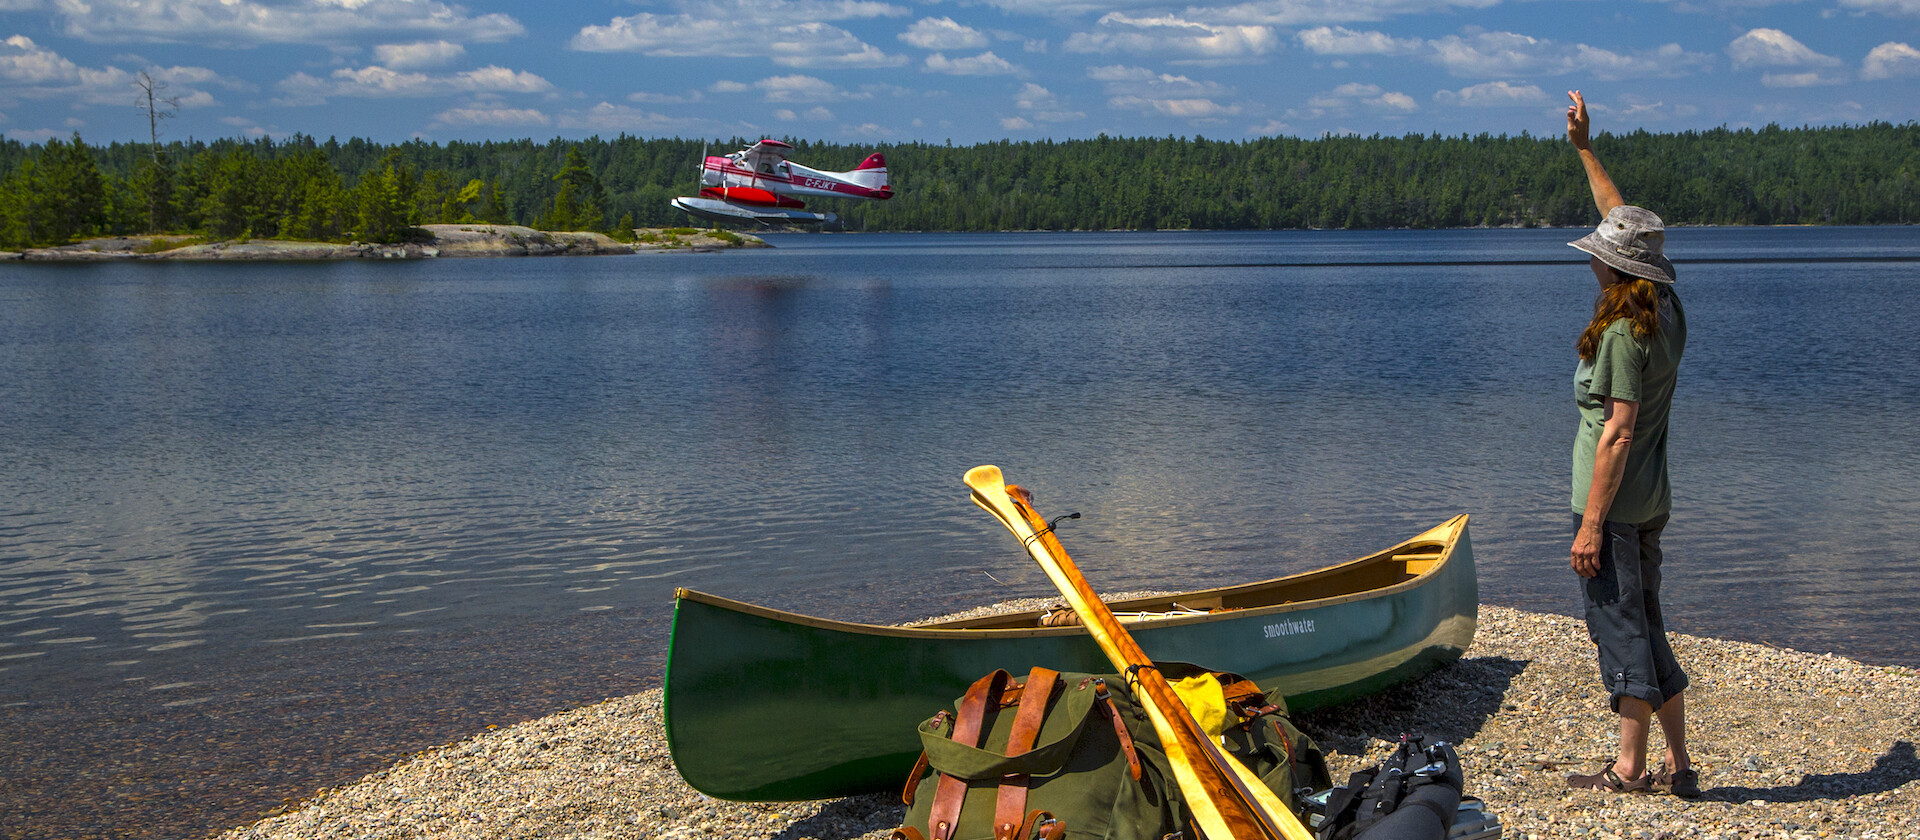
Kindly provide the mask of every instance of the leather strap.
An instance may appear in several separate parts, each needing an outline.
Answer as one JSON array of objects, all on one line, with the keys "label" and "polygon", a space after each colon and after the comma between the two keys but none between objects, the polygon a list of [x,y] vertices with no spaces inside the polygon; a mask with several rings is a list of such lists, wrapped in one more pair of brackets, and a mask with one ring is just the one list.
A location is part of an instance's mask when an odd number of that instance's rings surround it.
[{"label": "leather strap", "polygon": [[919,781],[930,767],[927,753],[923,750],[920,754],[913,768],[908,777],[901,796],[903,804],[910,807],[914,801]]},{"label": "leather strap", "polygon": [[[997,706],[1011,676],[1004,669],[997,669],[975,682],[963,697],[956,719],[952,740],[970,747],[981,747],[983,720],[989,701]],[[942,774],[939,778],[929,816],[929,828],[933,840],[952,840],[968,786],[965,780]]]},{"label": "leather strap", "polygon": [[1019,840],[1037,837],[1041,840],[1058,840],[1065,836],[1065,827],[1051,812],[1036,809],[1027,814],[1018,834]]},{"label": "leather strap", "polygon": [[1115,730],[1121,748],[1126,757],[1132,779],[1138,781],[1141,777],[1142,770],[1133,740],[1103,680],[1090,677],[1089,681],[1095,683],[1097,708],[1101,708]]},{"label": "leather strap", "polygon": [[924,840],[924,836],[916,829],[910,826],[901,826],[894,829],[888,836],[888,840]]},{"label": "leather strap", "polygon": [[[1059,681],[1058,672],[1037,666],[1032,668],[1022,690],[1019,706],[1005,752],[1008,757],[1022,755],[1032,749],[1040,731],[1048,704]],[[1025,822],[1029,777],[1025,774],[1009,774],[1002,779],[997,792],[994,825],[995,840],[1022,840],[1027,836],[1020,833]]]},{"label": "leather strap", "polygon": [[1254,682],[1242,678],[1229,682],[1223,681],[1223,696],[1229,708],[1234,710],[1242,719],[1243,723],[1264,715],[1281,711],[1281,707],[1275,704],[1270,704],[1266,695]]},{"label": "leather strap", "polygon": [[[930,768],[930,762],[927,752],[923,749],[907,779],[901,795],[903,804],[911,806],[915,800],[919,781]],[[935,730],[944,724],[949,716],[949,712],[942,710],[925,725]]]}]

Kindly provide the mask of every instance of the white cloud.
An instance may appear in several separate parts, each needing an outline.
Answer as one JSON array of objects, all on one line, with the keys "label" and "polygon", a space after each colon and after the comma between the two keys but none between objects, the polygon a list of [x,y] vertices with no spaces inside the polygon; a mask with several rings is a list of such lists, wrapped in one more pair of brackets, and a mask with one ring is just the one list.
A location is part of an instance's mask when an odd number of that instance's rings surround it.
[{"label": "white cloud", "polygon": [[1247,134],[1259,136],[1277,136],[1292,130],[1290,124],[1277,120],[1271,120],[1262,125],[1250,126],[1247,130]]},{"label": "white cloud", "polygon": [[1404,112],[1417,110],[1418,105],[1411,97],[1401,92],[1385,90],[1378,85],[1367,83],[1346,83],[1308,99],[1307,104],[1318,112],[1335,111],[1344,111],[1355,105],[1363,105],[1373,109],[1390,112]]},{"label": "white cloud", "polygon": [[[135,83],[139,71],[130,71],[111,65],[96,68],[79,65],[23,35],[15,35],[0,43],[0,104],[10,104],[25,100],[59,100],[77,104],[133,107],[135,103]],[[207,87],[241,91],[252,91],[254,86],[203,67],[144,67],[151,78],[165,87],[161,95],[177,99],[179,108],[200,108],[220,104]]]},{"label": "white cloud", "polygon": [[[699,90],[676,94],[658,93],[643,91],[632,92],[626,97],[627,101],[636,103],[651,104],[681,105],[702,102],[705,98]],[[741,89],[747,89],[743,84]]]},{"label": "white cloud", "polygon": [[1185,76],[1155,73],[1144,68],[1113,65],[1089,68],[1087,74],[1090,79],[1102,82],[1109,97],[1108,105],[1115,109],[1136,111],[1140,113],[1191,119],[1211,119],[1240,113],[1242,109],[1239,104],[1224,104],[1220,101],[1232,95],[1231,89],[1214,82],[1198,80]]},{"label": "white cloud", "polygon": [[820,78],[799,74],[765,78],[752,86],[761,91],[768,102],[798,103],[815,103],[825,101],[869,99],[872,94],[848,92]]},{"label": "white cloud", "polygon": [[623,132],[636,135],[651,132],[667,132],[680,131],[692,133],[715,128],[709,121],[693,118],[675,118],[624,105],[617,105],[603,101],[587,109],[569,111],[559,114],[554,122],[561,129],[583,130],[608,134]]},{"label": "white cloud", "polygon": [[710,3],[684,2],[682,13],[667,15],[644,13],[612,19],[607,25],[583,27],[569,42],[570,49],[599,52],[635,52],[662,58],[764,57],[782,66],[801,68],[874,68],[904,65],[906,57],[891,55],[824,21],[909,15],[905,8],[881,2],[801,0],[722,0]]},{"label": "white cloud", "polygon": [[1421,51],[1426,43],[1420,38],[1395,38],[1376,31],[1355,31],[1343,27],[1323,26],[1298,32],[1295,37],[1306,50],[1323,55],[1406,55]]},{"label": "white cloud", "polygon": [[538,93],[553,90],[550,82],[535,74],[491,65],[480,69],[445,75],[432,75],[414,72],[402,72],[379,66],[338,69],[324,79],[298,72],[276,85],[286,96],[277,100],[275,104],[298,105],[321,104],[331,97],[376,98],[422,98],[457,94]]},{"label": "white cloud", "polygon": [[1152,5],[1152,0],[986,0],[985,5],[1016,15],[1050,18],[1063,21],[1100,14],[1121,7],[1146,7]]},{"label": "white cloud", "polygon": [[1169,15],[1154,17],[1132,17],[1120,12],[1110,12],[1100,17],[1093,32],[1075,32],[1062,46],[1068,52],[1097,53],[1163,54],[1211,59],[1232,59],[1266,54],[1278,48],[1278,38],[1269,26],[1213,25]]},{"label": "white cloud", "polygon": [[803,102],[837,98],[840,94],[840,89],[827,81],[814,77],[797,74],[764,79],[754,85],[764,93],[766,102]]},{"label": "white cloud", "polygon": [[1087,73],[1088,78],[1096,81],[1113,82],[1147,81],[1155,78],[1156,73],[1146,68],[1121,65],[1109,65],[1088,68]]},{"label": "white cloud", "polygon": [[1517,85],[1502,80],[1468,87],[1456,91],[1440,90],[1433,95],[1435,102],[1447,106],[1481,108],[1522,107],[1532,108],[1552,105],[1555,101],[1536,85]]},{"label": "white cloud", "polygon": [[[1588,99],[1589,111],[1608,117],[1610,122],[1659,122],[1696,117],[1701,110],[1696,106],[1685,104],[1669,104],[1664,101],[1648,101],[1631,94],[1623,94],[1614,104]],[[1559,102],[1554,100],[1554,105],[1558,106]]]},{"label": "white cloud", "polygon": [[462,45],[444,40],[436,41],[377,45],[372,49],[379,64],[396,69],[410,69],[441,66],[463,56],[466,50]]},{"label": "white cloud", "polygon": [[890,138],[899,136],[899,132],[893,129],[887,128],[876,123],[869,122],[856,125],[841,125],[841,131],[848,134],[873,138]]},{"label": "white cloud", "polygon": [[501,107],[470,107],[449,109],[436,114],[429,128],[460,126],[546,126],[552,123],[551,117],[536,109],[521,109]]},{"label": "white cloud", "polygon": [[24,35],[14,35],[6,40],[0,50],[0,79],[12,84],[38,85],[53,82],[71,82],[79,79],[79,67],[52,50],[38,46],[31,38]]},{"label": "white cloud", "polygon": [[1711,64],[1711,55],[1689,52],[1673,42],[1653,49],[1622,53],[1582,44],[1569,45],[1512,32],[1471,30],[1463,35],[1450,35],[1429,41],[1430,59],[1458,77],[1511,78],[1520,76],[1577,74],[1608,81],[1650,77],[1674,77]]},{"label": "white cloud", "polygon": [[1763,86],[1771,88],[1799,88],[1843,84],[1849,80],[1844,75],[1828,73],[1820,71],[1805,71],[1789,73],[1765,73],[1761,79]]},{"label": "white cloud", "polygon": [[1920,0],[1839,0],[1839,6],[1861,12],[1869,12],[1892,16],[1920,16]]},{"label": "white cloud", "polygon": [[1649,49],[1624,53],[1584,44],[1567,44],[1511,32],[1472,29],[1434,39],[1398,38],[1376,31],[1359,31],[1337,26],[1325,26],[1299,31],[1295,36],[1305,50],[1322,55],[1387,55],[1415,57],[1438,65],[1457,77],[1509,78],[1533,75],[1561,75],[1576,74],[1605,81],[1683,75],[1695,69],[1710,66],[1713,57],[1703,53],[1692,53],[1673,43]]},{"label": "white cloud", "polygon": [[1229,94],[1231,90],[1215,82],[1196,80],[1186,76],[1158,73],[1146,69],[1117,66],[1089,68],[1088,73],[1089,78],[1105,82],[1108,92],[1116,95],[1124,93],[1140,93],[1150,96],[1187,96],[1191,95],[1220,96]]},{"label": "white cloud", "polygon": [[219,46],[251,46],[268,43],[347,44],[361,39],[411,35],[432,35],[464,41],[498,42],[524,33],[524,27],[515,18],[499,13],[471,16],[464,8],[432,0],[351,0],[347,3],[312,0],[272,3],[234,0],[51,0],[55,15],[64,20],[63,34],[84,40],[102,42],[152,41]]},{"label": "white cloud", "polygon": [[1804,67],[1837,66],[1842,63],[1839,59],[1818,53],[1781,30],[1766,28],[1755,28],[1735,39],[1726,47],[1726,52],[1733,60],[1733,66],[1737,69],[1756,66],[1767,67]]},{"label": "white cloud", "polygon": [[1109,98],[1109,105],[1115,109],[1136,111],[1186,119],[1230,116],[1241,112],[1238,105],[1224,105],[1207,98],[1188,98],[1166,99],[1126,95]]},{"label": "white cloud", "polygon": [[1026,119],[1017,116],[1004,118],[1000,119],[1000,125],[1003,130],[1012,131],[1030,130],[1034,125]]},{"label": "white cloud", "polygon": [[924,18],[916,22],[897,37],[911,46],[929,50],[977,49],[988,45],[989,39],[984,33],[956,22],[949,17]]},{"label": "white cloud", "polygon": [[923,68],[926,72],[963,76],[1008,75],[1018,74],[1022,72],[1021,68],[1008,62],[989,51],[969,58],[948,59],[944,54],[936,53],[926,58]]},{"label": "white cloud", "polygon": [[1043,86],[1028,82],[1015,94],[1014,101],[1015,106],[1036,121],[1043,123],[1059,123],[1081,119],[1086,116],[1085,112],[1072,109],[1065,101]]},{"label": "white cloud", "polygon": [[778,35],[766,44],[767,55],[776,64],[799,68],[876,68],[898,66],[907,63],[907,57],[892,55],[863,42],[846,30],[816,22],[809,22],[794,26],[782,27]]},{"label": "white cloud", "polygon": [[1872,49],[1863,61],[1861,79],[1876,80],[1915,76],[1920,76],[1920,51],[1905,43],[1897,42],[1886,42]]},{"label": "white cloud", "polygon": [[1386,109],[1404,111],[1418,110],[1417,104],[1409,95],[1399,92],[1387,92],[1374,99],[1366,100],[1367,104]]},{"label": "white cloud", "polygon": [[772,112],[775,118],[784,121],[795,121],[803,119],[815,121],[828,121],[834,119],[833,113],[824,107],[817,106],[802,113],[795,112],[791,109],[777,109]]},{"label": "white cloud", "polygon": [[1314,25],[1380,21],[1407,15],[1445,14],[1455,9],[1481,9],[1498,5],[1501,0],[1254,0],[1240,4],[1212,8],[1208,14],[1212,19],[1278,26],[1310,26]]},{"label": "white cloud", "polygon": [[752,91],[752,86],[740,82],[728,80],[719,80],[709,85],[708,90],[715,93],[742,93]]},{"label": "white cloud", "polygon": [[1552,44],[1532,37],[1510,32],[1479,32],[1466,36],[1448,35],[1430,42],[1436,61],[1455,75],[1466,76],[1509,76],[1535,72],[1570,72],[1570,60]]}]

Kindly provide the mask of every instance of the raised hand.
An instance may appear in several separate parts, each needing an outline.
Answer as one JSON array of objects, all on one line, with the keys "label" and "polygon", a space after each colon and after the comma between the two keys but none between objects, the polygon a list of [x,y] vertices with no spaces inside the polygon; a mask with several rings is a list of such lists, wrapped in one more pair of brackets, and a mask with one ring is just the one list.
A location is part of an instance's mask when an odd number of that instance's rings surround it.
[{"label": "raised hand", "polygon": [[1575,90],[1567,93],[1573,104],[1567,108],[1567,132],[1570,142],[1578,149],[1588,149],[1590,140],[1590,119],[1584,99],[1580,91]]}]

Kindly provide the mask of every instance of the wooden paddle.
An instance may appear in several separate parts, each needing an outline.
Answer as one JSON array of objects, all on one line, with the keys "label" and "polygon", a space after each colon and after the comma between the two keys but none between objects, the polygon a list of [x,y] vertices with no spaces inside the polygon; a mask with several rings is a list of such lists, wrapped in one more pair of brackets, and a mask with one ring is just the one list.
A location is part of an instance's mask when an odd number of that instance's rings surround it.
[{"label": "wooden paddle", "polygon": [[1047,573],[1117,670],[1130,677],[1169,758],[1178,785],[1205,837],[1215,840],[1312,840],[1312,835],[1268,787],[1229,754],[1199,726],[1164,677],[1084,579],[1043,518],[1031,507],[1031,495],[1016,485],[1007,485],[998,466],[984,465],[969,470],[965,477],[975,503],[1003,522]]}]

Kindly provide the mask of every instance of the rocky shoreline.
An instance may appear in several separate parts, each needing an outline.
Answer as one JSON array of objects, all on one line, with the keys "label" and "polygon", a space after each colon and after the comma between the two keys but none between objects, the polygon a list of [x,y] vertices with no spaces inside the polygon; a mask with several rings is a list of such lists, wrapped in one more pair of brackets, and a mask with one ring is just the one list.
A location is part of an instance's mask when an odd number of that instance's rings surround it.
[{"label": "rocky shoreline", "polygon": [[[1676,634],[1674,648],[1694,679],[1688,698],[1690,737],[1705,796],[1698,800],[1566,790],[1568,772],[1591,772],[1613,754],[1615,733],[1593,670],[1591,645],[1578,619],[1483,606],[1476,641],[1461,662],[1421,680],[1354,703],[1296,716],[1296,722],[1328,752],[1337,778],[1380,758],[1401,733],[1418,730],[1459,745],[1471,794],[1481,797],[1504,825],[1506,839],[1667,840],[1674,838],[1852,838],[1887,840],[1920,838],[1920,672],[1743,643]],[[897,795],[879,794],[823,802],[737,803],[710,799],[688,788],[675,771],[664,742],[658,689],[486,732],[418,755],[345,787],[324,790],[256,823],[221,834],[221,840],[316,840],[320,838],[772,838],[776,840],[881,840],[903,814]]]},{"label": "rocky shoreline", "polygon": [[726,231],[685,228],[659,228],[635,229],[635,242],[620,242],[602,233],[542,231],[519,225],[466,224],[419,225],[422,241],[403,243],[338,243],[277,240],[242,240],[207,242],[196,237],[169,235],[103,237],[55,247],[0,253],[0,260],[80,262],[139,260],[189,261],[250,260],[424,259],[457,257],[588,256],[675,252],[707,252],[727,249],[772,247],[757,236]]}]

